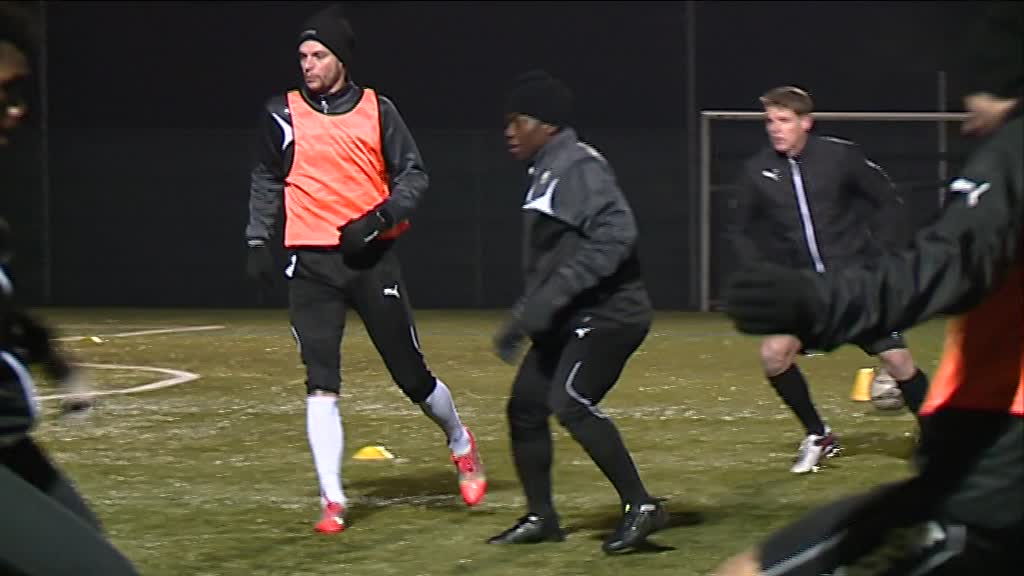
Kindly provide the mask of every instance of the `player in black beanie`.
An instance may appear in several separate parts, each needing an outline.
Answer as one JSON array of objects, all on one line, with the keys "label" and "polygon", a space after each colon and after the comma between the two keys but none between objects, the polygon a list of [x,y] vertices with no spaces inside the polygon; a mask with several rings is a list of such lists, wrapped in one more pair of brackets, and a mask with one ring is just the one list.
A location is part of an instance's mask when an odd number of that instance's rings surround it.
[{"label": "player in black beanie", "polygon": [[602,547],[606,553],[624,552],[640,546],[650,534],[666,526],[669,519],[664,505],[649,494],[615,425],[598,406],[617,381],[626,363],[647,335],[653,314],[637,255],[637,227],[630,208],[607,161],[595,149],[580,141],[571,125],[573,95],[563,83],[542,71],[532,71],[518,77],[508,92],[505,104],[507,144],[513,156],[529,164],[530,183],[522,209],[526,233],[524,294],[495,339],[495,352],[510,364],[528,339],[532,342],[512,386],[507,408],[513,457],[527,500],[527,514],[505,531],[489,540],[493,544],[515,544],[562,540],[564,536],[552,500],[551,472],[553,452],[549,420],[553,414],[606,476],[621,500],[622,519]]}]

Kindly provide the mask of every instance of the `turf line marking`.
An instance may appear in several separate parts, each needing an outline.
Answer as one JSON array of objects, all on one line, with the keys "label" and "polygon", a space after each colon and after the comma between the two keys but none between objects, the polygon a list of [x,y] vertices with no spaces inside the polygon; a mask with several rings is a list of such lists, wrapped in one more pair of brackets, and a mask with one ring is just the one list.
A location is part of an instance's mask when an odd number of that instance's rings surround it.
[{"label": "turf line marking", "polygon": [[[99,334],[98,337],[105,338],[116,338],[163,334],[190,332],[216,330],[225,328],[225,326],[219,325],[210,325],[208,326],[180,327],[172,328],[147,330],[109,334]],[[70,336],[55,339],[61,341],[75,341],[86,340],[93,336]]]},{"label": "turf line marking", "polygon": [[[115,364],[98,364],[84,363],[76,365],[92,369],[110,369],[154,372],[172,376],[152,383],[146,384],[124,389],[99,391],[92,392],[92,396],[99,396],[119,394],[126,394],[156,390],[171,387],[199,379],[200,375],[185,371],[148,366],[121,365]],[[65,398],[69,394],[55,394],[36,397],[39,401]]]}]

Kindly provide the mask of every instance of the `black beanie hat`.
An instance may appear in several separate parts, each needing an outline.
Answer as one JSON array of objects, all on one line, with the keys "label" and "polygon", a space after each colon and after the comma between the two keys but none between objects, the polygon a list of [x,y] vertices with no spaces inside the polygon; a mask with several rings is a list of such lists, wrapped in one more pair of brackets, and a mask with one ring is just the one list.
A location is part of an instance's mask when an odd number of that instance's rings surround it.
[{"label": "black beanie hat", "polygon": [[343,11],[340,5],[332,5],[310,17],[305,23],[298,40],[299,44],[307,40],[314,40],[320,42],[329,50],[348,68],[352,67],[353,61],[355,38],[351,25],[344,16]]},{"label": "black beanie hat", "polygon": [[528,115],[548,124],[561,127],[570,124],[572,119],[572,93],[564,83],[542,70],[532,70],[517,77],[506,97],[504,115],[517,114]]}]

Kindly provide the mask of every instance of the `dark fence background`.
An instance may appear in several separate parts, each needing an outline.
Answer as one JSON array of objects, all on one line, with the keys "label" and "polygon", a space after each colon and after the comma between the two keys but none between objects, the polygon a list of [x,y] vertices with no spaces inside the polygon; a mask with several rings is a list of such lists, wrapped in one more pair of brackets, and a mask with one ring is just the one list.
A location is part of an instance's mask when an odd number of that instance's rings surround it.
[{"label": "dark fence background", "polygon": [[[503,150],[501,96],[510,77],[537,65],[563,77],[578,94],[578,131],[610,159],[640,221],[642,257],[655,305],[664,309],[694,309],[699,299],[697,120],[700,109],[757,110],[757,98],[766,88],[795,82],[811,90],[821,111],[929,111],[958,108],[965,64],[951,38],[980,11],[980,2],[486,2],[352,2],[345,4],[359,38],[354,78],[394,99],[418,141],[432,177],[431,189],[399,249],[415,304],[420,308],[506,307],[519,291],[519,212],[525,173]],[[38,70],[42,95],[30,125],[17,136],[18,147],[0,152],[4,181],[0,207],[19,232],[16,271],[25,298],[36,304],[90,306],[283,306],[284,284],[263,295],[244,279],[244,240],[254,127],[264,101],[297,81],[294,39],[305,17],[326,4],[318,2],[31,2],[45,23],[46,49]],[[936,126],[827,124],[821,130],[856,140],[893,174],[908,199],[907,225],[915,227],[933,218],[937,207]],[[712,297],[730,268],[730,255],[719,237],[728,213],[728,183],[738,162],[764,142],[757,123],[716,123],[712,223]],[[952,138],[950,158],[953,170],[969,145]],[[944,70],[947,95],[942,99],[936,76]]]}]

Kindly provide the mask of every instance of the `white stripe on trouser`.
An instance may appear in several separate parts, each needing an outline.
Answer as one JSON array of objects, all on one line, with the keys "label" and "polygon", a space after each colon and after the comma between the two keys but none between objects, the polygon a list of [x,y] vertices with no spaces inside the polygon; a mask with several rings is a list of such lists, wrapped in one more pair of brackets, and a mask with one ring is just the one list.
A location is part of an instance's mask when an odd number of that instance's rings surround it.
[{"label": "white stripe on trouser", "polygon": [[13,284],[7,275],[2,265],[0,265],[0,293],[7,295],[13,294]]},{"label": "white stripe on trouser", "polygon": [[820,255],[819,249],[816,241],[816,237],[799,165],[792,157],[789,161],[792,170],[794,186],[799,208],[806,240],[815,268],[818,273],[822,273],[826,270]]},{"label": "white stripe on trouser", "polygon": [[845,530],[811,547],[796,555],[761,572],[761,576],[777,576],[785,574],[795,567],[805,563],[814,558],[823,554],[829,549],[838,544],[841,539],[845,536]]},{"label": "white stripe on trouser", "polygon": [[909,576],[924,576],[936,568],[947,562],[954,557],[962,553],[966,546],[966,528],[961,525],[948,526],[945,532],[945,549],[929,557],[916,569]]},{"label": "white stripe on trouser", "polygon": [[582,361],[576,362],[565,383],[565,390],[570,397],[582,404],[594,415],[602,419],[608,418],[600,409],[589,400],[580,395],[573,387],[573,383],[578,372],[582,365]]},{"label": "white stripe on trouser", "polygon": [[23,389],[30,414],[34,418],[37,413],[36,400],[33,383],[30,373],[20,361],[14,356],[5,351],[0,353],[0,358],[11,367],[18,379]]},{"label": "white stripe on trouser", "polygon": [[298,352],[301,357],[302,349],[302,344],[299,336],[294,326],[290,326],[291,332],[295,341],[297,346]]},{"label": "white stripe on trouser", "polygon": [[414,325],[410,325],[409,328],[412,341],[417,351],[422,352],[420,346]]}]

